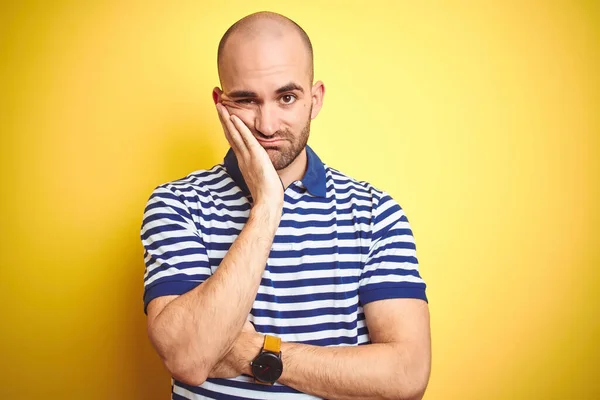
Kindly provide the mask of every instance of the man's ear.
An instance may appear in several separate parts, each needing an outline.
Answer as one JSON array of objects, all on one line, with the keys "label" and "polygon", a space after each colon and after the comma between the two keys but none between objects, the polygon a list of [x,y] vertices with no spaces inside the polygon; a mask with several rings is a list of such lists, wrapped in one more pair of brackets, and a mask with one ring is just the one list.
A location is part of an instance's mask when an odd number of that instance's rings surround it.
[{"label": "man's ear", "polygon": [[322,81],[317,81],[312,87],[311,92],[312,110],[311,115],[311,119],[315,119],[319,113],[322,107],[325,91],[325,87]]},{"label": "man's ear", "polygon": [[213,90],[212,94],[214,103],[216,104],[221,102],[222,91],[219,87],[215,87]]}]

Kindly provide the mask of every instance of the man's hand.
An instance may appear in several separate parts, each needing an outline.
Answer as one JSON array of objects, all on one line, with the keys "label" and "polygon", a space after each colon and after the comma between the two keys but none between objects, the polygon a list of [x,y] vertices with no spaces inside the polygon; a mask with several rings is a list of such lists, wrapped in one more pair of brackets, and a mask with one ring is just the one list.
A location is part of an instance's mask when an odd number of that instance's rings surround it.
[{"label": "man's hand", "polygon": [[262,204],[267,205],[269,209],[277,210],[280,214],[283,206],[283,187],[280,179],[267,153],[258,142],[249,129],[239,117],[230,114],[225,106],[218,102],[216,106],[225,135],[236,156],[240,170],[249,189],[255,204]]},{"label": "man's hand", "polygon": [[263,339],[263,335],[257,333],[252,323],[246,321],[240,334],[229,351],[213,368],[209,375],[209,378],[233,378],[243,374],[251,375],[250,362],[259,354]]}]

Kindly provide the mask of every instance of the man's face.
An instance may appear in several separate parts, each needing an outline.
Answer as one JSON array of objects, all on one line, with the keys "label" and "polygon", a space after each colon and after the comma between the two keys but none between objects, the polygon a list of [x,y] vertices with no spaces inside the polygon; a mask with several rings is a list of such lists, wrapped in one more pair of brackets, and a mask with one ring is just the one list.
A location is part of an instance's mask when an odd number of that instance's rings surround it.
[{"label": "man's face", "polygon": [[230,113],[239,117],[247,126],[261,145],[267,152],[276,170],[285,169],[301,153],[307,142],[310,131],[310,122],[313,117],[313,89],[310,80],[310,61],[303,43],[297,35],[286,35],[282,37],[270,38],[261,37],[250,40],[245,40],[231,35],[219,69],[223,92],[217,94]]}]

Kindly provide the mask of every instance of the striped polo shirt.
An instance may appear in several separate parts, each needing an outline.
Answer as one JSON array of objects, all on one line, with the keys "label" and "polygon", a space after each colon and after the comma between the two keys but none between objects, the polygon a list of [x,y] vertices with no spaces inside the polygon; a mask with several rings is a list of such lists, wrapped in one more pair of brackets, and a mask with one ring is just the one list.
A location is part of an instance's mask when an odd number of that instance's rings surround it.
[{"label": "striped polo shirt", "polygon": [[[363,308],[365,304],[382,299],[399,298],[418,298],[426,301],[425,284],[419,273],[414,240],[405,212],[389,195],[364,182],[359,182],[324,164],[311,148],[306,146],[308,167],[303,178],[285,188],[283,212],[263,274],[259,289],[248,318],[259,333],[277,336],[284,341],[323,346],[354,346],[370,343]],[[145,209],[141,233],[142,242],[145,250],[144,309],[152,299],[160,296],[184,294],[209,278],[216,270],[230,247],[246,223],[253,201],[241,174],[234,152],[230,149],[223,162],[208,170],[196,171],[179,180],[158,186],[151,195]],[[233,379],[208,379],[200,386],[191,386],[173,379],[172,399],[316,399],[279,383],[269,387],[253,383],[253,378],[243,375]]]}]

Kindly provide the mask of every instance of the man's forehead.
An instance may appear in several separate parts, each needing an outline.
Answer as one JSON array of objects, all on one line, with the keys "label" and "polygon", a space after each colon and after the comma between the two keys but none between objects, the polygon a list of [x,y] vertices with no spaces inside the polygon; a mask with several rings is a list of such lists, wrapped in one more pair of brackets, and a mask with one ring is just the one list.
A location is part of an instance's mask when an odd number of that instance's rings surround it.
[{"label": "man's forehead", "polygon": [[225,49],[223,53],[223,61],[230,64],[238,62],[243,65],[254,67],[270,63],[280,63],[306,61],[308,60],[308,55],[300,38],[296,35],[291,35],[273,36],[269,35],[267,36],[258,36],[250,38],[246,37],[232,37]]},{"label": "man's forehead", "polygon": [[223,89],[227,91],[246,89],[253,87],[263,90],[274,91],[290,82],[294,82],[300,85],[305,85],[309,80],[309,61],[306,55],[287,46],[285,42],[279,41],[262,41],[238,46],[234,44],[222,61],[220,73]]}]

